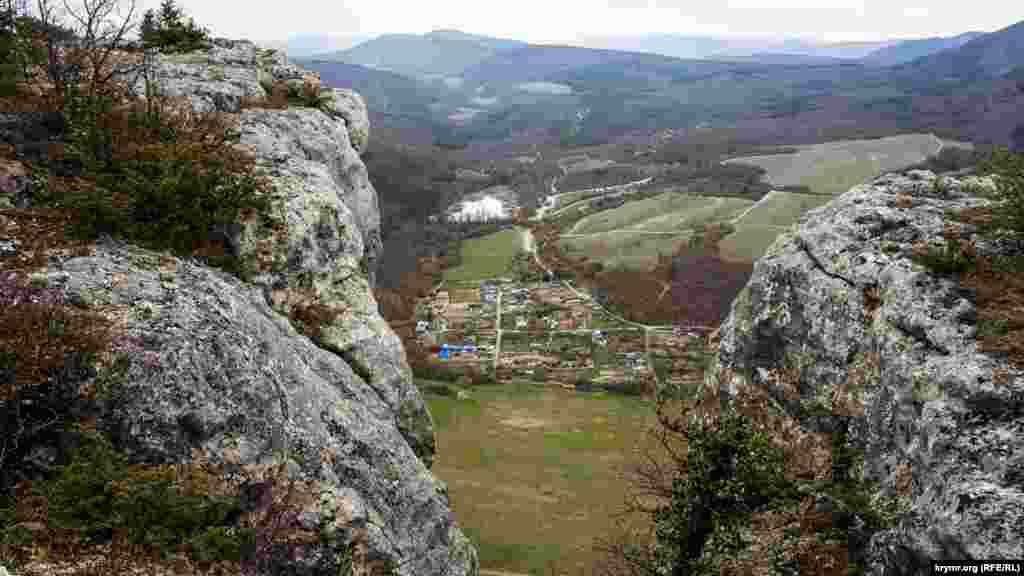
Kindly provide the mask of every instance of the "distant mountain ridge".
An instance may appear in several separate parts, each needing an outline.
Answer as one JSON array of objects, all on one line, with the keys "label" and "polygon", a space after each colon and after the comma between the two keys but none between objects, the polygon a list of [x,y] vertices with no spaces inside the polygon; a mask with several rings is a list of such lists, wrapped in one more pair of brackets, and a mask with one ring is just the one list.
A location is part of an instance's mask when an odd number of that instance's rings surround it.
[{"label": "distant mountain ridge", "polygon": [[970,31],[959,35],[950,37],[935,37],[902,41],[897,44],[878,49],[861,59],[863,63],[884,66],[891,66],[907,62],[945,50],[959,48],[968,42],[985,34],[984,32]]},{"label": "distant mountain ridge", "polygon": [[407,34],[386,34],[364,42],[346,50],[316,55],[318,59],[342,62],[388,71],[415,77],[443,75],[458,75],[464,70],[502,51],[512,50],[527,46],[524,42],[470,34],[455,30],[436,30],[423,35]]},{"label": "distant mountain ridge", "polygon": [[1024,20],[997,31],[976,37],[956,48],[948,49],[919,58],[901,66],[905,69],[937,80],[954,79],[965,81],[1003,77],[1024,65]]},{"label": "distant mountain ridge", "polygon": [[[924,130],[956,135],[957,139],[1005,143],[1024,102],[1024,22],[993,33],[967,33],[951,38],[824,45],[801,39],[773,40],[775,49],[746,54],[708,53],[702,58],[681,58],[648,51],[528,43],[443,29],[423,34],[388,34],[343,51],[321,56],[307,66],[320,71],[326,84],[352,88],[367,96],[376,125],[399,131],[414,131],[419,141],[458,148],[472,142],[555,141],[588,146],[652,129],[697,127],[729,128],[761,140],[809,142],[851,133],[862,138],[892,130]],[[865,57],[874,53],[875,62],[962,43],[894,66],[869,64]],[[688,37],[704,47],[722,48],[721,39]],[[750,43],[729,50],[750,49]]]},{"label": "distant mountain ridge", "polygon": [[[297,57],[348,63],[422,79],[450,76],[495,77],[496,73],[482,71],[496,65],[506,68],[514,60],[530,61],[546,70],[578,67],[580,62],[623,58],[624,54],[644,54],[687,60],[695,59],[783,65],[828,65],[854,61],[871,66],[912,66],[913,70],[943,77],[969,78],[1001,76],[1024,64],[1024,30],[1020,23],[993,33],[970,31],[955,36],[899,40],[828,43],[802,38],[735,37],[659,34],[641,36],[583,37],[576,43],[561,45],[539,45],[515,40],[468,33],[453,29],[439,29],[423,34],[386,34],[369,39],[344,50],[316,51],[314,47],[339,42],[338,38],[316,37],[294,37],[289,39],[289,52]],[[529,71],[528,76],[537,78],[546,76],[537,70]],[[568,58],[564,63],[549,61],[553,57],[557,60]]]},{"label": "distant mountain ridge", "polygon": [[826,43],[800,38],[740,37],[727,37],[700,35],[653,34],[641,36],[583,36],[579,43],[582,47],[650,53],[685,59],[729,59],[733,57],[749,57],[755,54],[787,54],[831,58],[860,58],[877,49],[898,43],[894,40],[863,42]]}]

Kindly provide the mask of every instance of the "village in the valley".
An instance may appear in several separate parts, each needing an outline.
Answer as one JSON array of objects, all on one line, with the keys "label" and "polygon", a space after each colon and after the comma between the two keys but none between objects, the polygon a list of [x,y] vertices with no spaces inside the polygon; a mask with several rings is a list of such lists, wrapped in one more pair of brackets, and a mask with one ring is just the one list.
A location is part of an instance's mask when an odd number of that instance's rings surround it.
[{"label": "village in the valley", "polygon": [[526,379],[576,388],[591,386],[645,393],[655,390],[657,384],[695,385],[699,371],[697,363],[706,335],[683,327],[647,327],[627,322],[612,315],[586,295],[547,275],[544,282],[525,283],[506,278],[441,285],[419,303],[416,313],[416,334],[419,341],[431,351],[431,361],[452,367],[476,366],[495,375],[496,380]]}]

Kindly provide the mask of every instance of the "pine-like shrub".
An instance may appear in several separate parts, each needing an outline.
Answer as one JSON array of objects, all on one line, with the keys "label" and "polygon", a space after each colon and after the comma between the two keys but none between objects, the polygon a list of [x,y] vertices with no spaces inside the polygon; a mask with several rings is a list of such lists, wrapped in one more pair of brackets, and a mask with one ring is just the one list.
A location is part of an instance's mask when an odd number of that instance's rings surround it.
[{"label": "pine-like shrub", "polygon": [[162,52],[189,52],[209,48],[210,38],[208,30],[199,26],[190,18],[186,18],[180,7],[172,0],[163,0],[158,14],[151,10],[145,11],[140,27],[140,37],[145,47],[158,49]]}]

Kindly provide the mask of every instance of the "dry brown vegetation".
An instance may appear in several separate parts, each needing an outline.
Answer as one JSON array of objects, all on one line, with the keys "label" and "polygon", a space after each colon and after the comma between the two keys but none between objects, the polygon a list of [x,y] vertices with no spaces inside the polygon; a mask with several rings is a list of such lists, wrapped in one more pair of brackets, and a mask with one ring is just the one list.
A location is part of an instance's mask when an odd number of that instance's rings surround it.
[{"label": "dry brown vegetation", "polygon": [[[724,555],[707,549],[716,538],[710,534],[704,550],[710,563],[700,574],[767,575],[776,573],[780,563],[790,563],[802,573],[826,576],[845,574],[852,564],[843,515],[849,511],[862,515],[873,530],[880,527],[888,510],[867,508],[863,490],[871,488],[858,485],[849,473],[856,464],[845,443],[845,435],[811,432],[802,428],[797,420],[786,414],[764,388],[742,383],[728,413],[723,407],[717,384],[705,386],[702,395],[694,401],[661,397],[658,403],[659,426],[651,431],[656,449],[645,451],[632,473],[633,489],[623,514],[639,512],[650,515],[681,496],[675,481],[690,474],[708,474],[696,463],[705,462],[709,455],[701,453],[715,445],[708,440],[730,433],[736,416],[779,453],[781,478],[753,476],[736,480],[756,487],[758,482],[779,482],[785,497],[750,508],[741,519],[742,531],[750,544]],[[603,541],[599,548],[608,555],[599,573],[608,576],[660,574],[638,560],[652,553],[657,537],[654,532],[636,531],[618,533]],[[784,368],[771,375],[779,385],[799,396],[797,381],[800,372]],[[816,510],[815,493],[830,495],[839,507],[832,511]],[[843,398],[834,398],[829,410],[836,415],[848,414]],[[696,416],[703,432],[696,437],[686,422]],[[734,377],[727,370],[719,375],[717,382]],[[708,340],[707,354],[716,346],[713,338]],[[680,529],[685,531],[695,526],[683,524]],[[687,439],[700,439],[694,446]],[[852,380],[845,387],[856,386]],[[861,376],[850,374],[854,381]]]},{"label": "dry brown vegetation", "polygon": [[[315,493],[315,486],[296,487],[283,470],[246,467],[241,477],[207,465],[200,454],[181,466],[130,464],[97,432],[107,393],[123,379],[130,359],[140,351],[119,331],[112,307],[73,307],[41,271],[52,257],[89,256],[101,231],[156,249],[169,248],[215,263],[229,257],[216,224],[258,214],[262,204],[240,205],[236,201],[268,184],[254,173],[254,157],[234,145],[235,115],[195,113],[186,101],[153,95],[140,101],[112,74],[113,66],[139,64],[140,54],[117,48],[128,18],[113,28],[114,38],[95,32],[111,18],[118,0],[88,0],[76,17],[86,33],[85,41],[71,48],[44,34],[30,40],[50,60],[27,67],[12,94],[0,99],[3,112],[43,112],[60,118],[64,129],[44,136],[24,135],[26,143],[2,146],[4,177],[31,178],[31,208],[0,209],[0,233],[7,247],[0,259],[0,562],[25,575],[174,574],[240,574],[295,550],[294,544],[318,540],[323,533],[295,529],[296,513],[309,504],[300,497]],[[59,464],[42,469],[25,457],[39,447],[60,445]],[[332,542],[339,554],[367,567],[380,562],[361,560],[358,534],[353,545]],[[314,306],[300,309],[295,320],[319,323],[326,310]],[[163,505],[168,513],[141,527],[132,518],[149,517]],[[247,505],[245,494],[252,487],[257,493]],[[199,214],[181,212],[190,204]],[[190,197],[182,204],[174,193]]]},{"label": "dry brown vegetation", "polygon": [[[1019,249],[1024,236],[1024,154],[1011,155],[1004,150],[994,164],[990,160],[988,165],[1002,175],[997,203],[989,206],[950,212],[948,216],[950,220],[943,233],[945,248],[936,250],[920,246],[915,247],[915,258],[940,273],[952,275],[968,293],[976,308],[976,333],[980,351],[1004,358],[1017,368],[1024,368],[1024,256]],[[976,226],[982,235],[1018,244],[1017,249],[997,254],[983,253],[977,249],[976,239],[963,239],[958,222]]]},{"label": "dry brown vegetation", "polygon": [[538,244],[538,250],[544,262],[561,273],[566,271],[575,275],[581,284],[602,295],[603,304],[629,320],[649,324],[665,324],[680,323],[714,327],[726,317],[733,299],[746,283],[752,270],[752,264],[726,262],[718,256],[718,243],[729,231],[720,225],[706,226],[690,244],[680,246],[671,257],[663,256],[653,259],[647,270],[604,270],[585,257],[575,258],[565,255],[558,246],[559,227],[551,224],[530,223]]}]

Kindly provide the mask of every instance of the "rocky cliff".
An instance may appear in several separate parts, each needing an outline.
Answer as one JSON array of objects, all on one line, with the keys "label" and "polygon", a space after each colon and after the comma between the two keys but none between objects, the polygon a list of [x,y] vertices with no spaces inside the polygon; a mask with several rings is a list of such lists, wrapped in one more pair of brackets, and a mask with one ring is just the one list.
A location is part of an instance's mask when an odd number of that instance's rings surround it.
[{"label": "rocky cliff", "polygon": [[[232,471],[246,465],[286,462],[290,478],[305,482],[315,497],[302,516],[303,525],[316,526],[321,518],[334,515],[343,529],[362,533],[368,557],[396,561],[400,575],[468,575],[477,573],[477,552],[453,522],[444,485],[429,472],[435,444],[431,419],[413,382],[400,340],[380,316],[371,291],[374,263],[381,251],[377,197],[360,156],[370,136],[365,105],[357,93],[332,90],[321,107],[243,108],[245,98],[264,98],[274,83],[309,82],[311,74],[289,65],[281,54],[245,42],[217,41],[210,51],[155,57],[150,77],[167,96],[188,96],[194,108],[238,114],[242,144],[254,152],[259,166],[272,182],[273,209],[269,217],[240,221],[227,232],[227,242],[248,274],[245,281],[191,259],[156,253],[108,239],[77,255],[53,255],[36,279],[61,290],[63,302],[105,316],[118,331],[117,344],[127,360],[104,416],[97,423],[135,462],[179,463],[199,457]],[[314,331],[296,331],[296,318],[312,308]],[[34,459],[44,463],[56,459],[56,450],[42,450]],[[8,235],[16,237],[17,225],[6,219]],[[16,254],[17,240],[6,247]]]},{"label": "rocky cliff", "polygon": [[[930,559],[1007,559],[1024,557],[1024,373],[1004,360],[979,351],[975,304],[954,279],[933,273],[911,258],[913,243],[941,243],[945,226],[954,226],[963,238],[975,237],[974,227],[949,221],[947,210],[985,205],[988,201],[968,193],[964,182],[949,178],[946,190],[933,186],[934,174],[914,170],[906,175],[888,174],[851,190],[808,214],[773,244],[757,265],[720,330],[717,353],[704,385],[728,402],[752,392],[769,396],[773,406],[809,433],[830,432],[848,424],[849,440],[864,450],[863,477],[878,481],[882,494],[902,498],[902,511],[894,528],[875,533],[861,552],[873,575],[925,573]],[[976,238],[979,253],[992,254],[1020,248]]]}]

